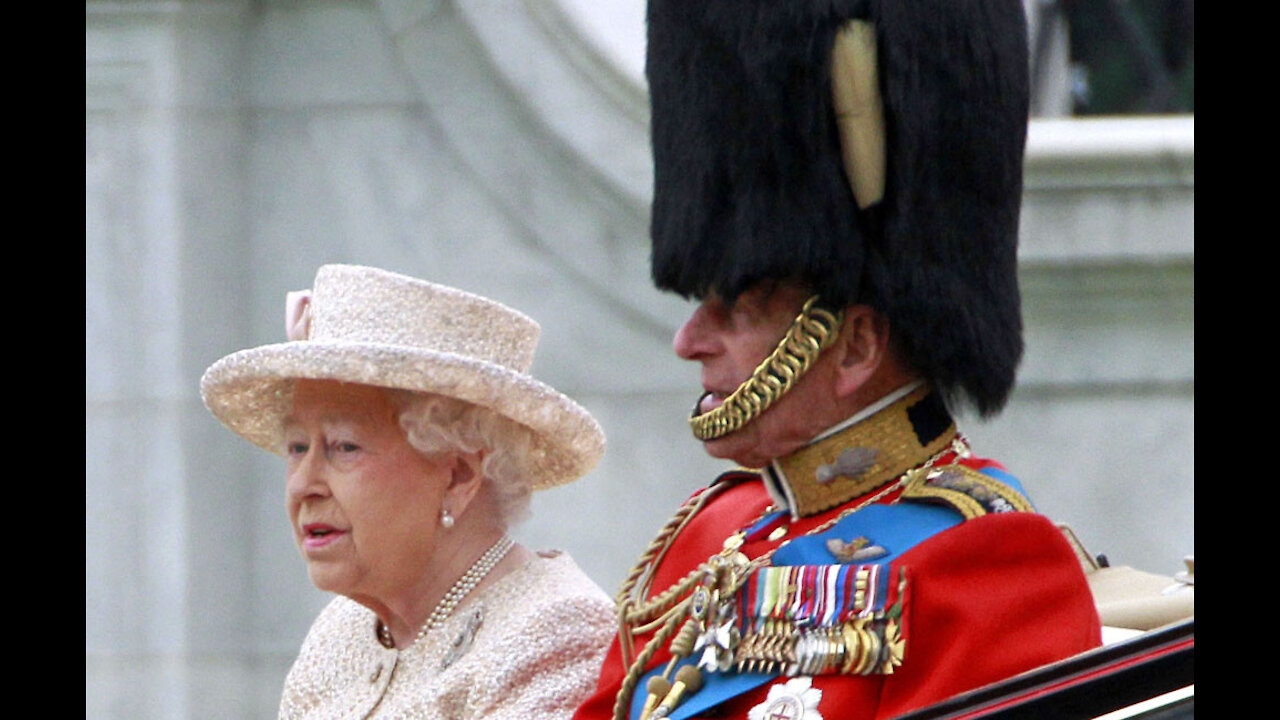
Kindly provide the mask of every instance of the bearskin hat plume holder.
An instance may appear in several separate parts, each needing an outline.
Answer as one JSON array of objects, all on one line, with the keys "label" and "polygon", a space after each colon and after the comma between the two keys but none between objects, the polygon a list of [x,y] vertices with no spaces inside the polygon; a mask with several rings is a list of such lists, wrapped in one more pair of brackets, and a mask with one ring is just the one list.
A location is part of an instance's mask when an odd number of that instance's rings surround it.
[{"label": "bearskin hat plume holder", "polygon": [[[971,405],[985,416],[997,412],[1006,402],[1022,352],[1020,301],[1016,275],[1016,245],[1029,100],[1027,30],[1021,0],[649,0],[647,74],[651,94],[655,189],[651,227],[653,278],[658,287],[692,298],[715,293],[730,301],[759,281],[771,279],[807,282],[829,308],[865,302],[886,315],[909,360],[953,405]],[[864,173],[846,167],[833,90],[833,53],[836,37],[853,20],[870,27],[877,66],[869,76],[878,84],[883,116],[883,197],[861,209],[850,186]]]}]

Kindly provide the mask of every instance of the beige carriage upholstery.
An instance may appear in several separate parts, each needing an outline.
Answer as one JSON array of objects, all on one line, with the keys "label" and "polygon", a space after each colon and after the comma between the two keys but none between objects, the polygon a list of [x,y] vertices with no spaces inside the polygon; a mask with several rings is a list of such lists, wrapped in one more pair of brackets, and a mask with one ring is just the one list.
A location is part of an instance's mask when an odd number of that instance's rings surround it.
[{"label": "beige carriage upholstery", "polygon": [[1108,644],[1194,616],[1194,567],[1193,556],[1184,557],[1186,570],[1173,576],[1165,576],[1138,570],[1128,566],[1103,566],[1095,556],[1089,553],[1069,526],[1059,522],[1060,528],[1080,559],[1092,591],[1103,627],[1103,643]]}]

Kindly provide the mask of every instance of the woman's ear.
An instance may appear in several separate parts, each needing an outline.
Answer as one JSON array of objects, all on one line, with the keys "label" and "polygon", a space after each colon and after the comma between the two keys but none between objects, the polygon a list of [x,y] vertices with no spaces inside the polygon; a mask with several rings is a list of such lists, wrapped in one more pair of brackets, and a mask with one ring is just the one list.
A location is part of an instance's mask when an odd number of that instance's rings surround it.
[{"label": "woman's ear", "polygon": [[450,484],[446,491],[445,505],[454,517],[460,517],[478,493],[483,481],[482,463],[485,453],[484,449],[473,453],[454,453]]},{"label": "woman's ear", "polygon": [[885,360],[889,341],[889,324],[887,318],[867,305],[854,305],[846,308],[839,346],[841,353],[837,370],[836,392],[839,397],[847,397],[855,393],[869,382]]}]

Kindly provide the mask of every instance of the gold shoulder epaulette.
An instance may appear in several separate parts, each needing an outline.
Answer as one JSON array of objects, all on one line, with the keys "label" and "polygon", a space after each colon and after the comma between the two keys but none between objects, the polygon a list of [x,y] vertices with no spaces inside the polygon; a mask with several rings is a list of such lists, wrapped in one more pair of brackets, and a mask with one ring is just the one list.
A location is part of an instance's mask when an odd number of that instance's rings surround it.
[{"label": "gold shoulder epaulette", "polygon": [[990,513],[1015,512],[1034,512],[1034,508],[1028,499],[1018,490],[999,480],[962,464],[954,464],[917,471],[908,482],[900,496],[900,500],[939,503],[952,508],[964,516],[966,520]]}]

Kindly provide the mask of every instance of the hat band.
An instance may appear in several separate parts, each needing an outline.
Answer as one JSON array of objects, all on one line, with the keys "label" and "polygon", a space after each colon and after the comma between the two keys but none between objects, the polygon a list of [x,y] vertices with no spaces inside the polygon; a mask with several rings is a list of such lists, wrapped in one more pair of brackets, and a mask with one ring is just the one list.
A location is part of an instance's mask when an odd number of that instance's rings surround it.
[{"label": "hat band", "polygon": [[818,296],[814,295],[807,300],[799,314],[792,322],[784,336],[772,352],[736,390],[718,407],[700,415],[696,413],[702,399],[695,405],[694,414],[689,420],[694,436],[701,441],[713,440],[737,431],[760,415],[787,392],[812,365],[822,351],[834,343],[843,320],[843,311],[832,312],[818,305]]}]

